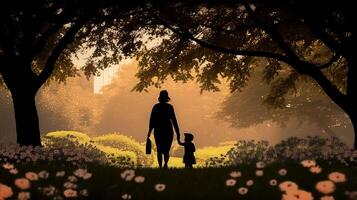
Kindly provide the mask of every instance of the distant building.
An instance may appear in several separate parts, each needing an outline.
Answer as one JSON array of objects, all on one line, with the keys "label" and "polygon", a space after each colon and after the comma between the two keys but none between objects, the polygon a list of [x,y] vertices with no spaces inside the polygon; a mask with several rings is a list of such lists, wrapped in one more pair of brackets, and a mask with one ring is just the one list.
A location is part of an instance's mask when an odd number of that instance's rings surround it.
[{"label": "distant building", "polygon": [[102,71],[100,76],[98,76],[94,77],[93,85],[94,93],[99,94],[100,94],[103,92],[101,91],[104,86],[109,85],[114,77],[116,76],[119,69],[119,66],[112,66],[114,67],[107,68]]}]

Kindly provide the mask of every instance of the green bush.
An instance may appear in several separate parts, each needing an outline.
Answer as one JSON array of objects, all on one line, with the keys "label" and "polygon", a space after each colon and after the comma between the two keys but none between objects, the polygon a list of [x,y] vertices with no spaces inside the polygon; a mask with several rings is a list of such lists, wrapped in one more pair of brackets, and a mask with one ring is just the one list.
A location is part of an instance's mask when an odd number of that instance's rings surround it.
[{"label": "green bush", "polygon": [[137,160],[136,158],[137,165],[142,166],[151,166],[153,163],[153,154],[149,155],[146,154],[144,145],[127,136],[120,134],[116,133],[112,133],[93,138],[94,142],[98,144],[112,147],[124,151],[130,151],[135,153]]},{"label": "green bush", "polygon": [[102,145],[96,144],[90,137],[85,134],[77,132],[67,131],[59,131],[57,132],[52,132],[43,137],[43,143],[45,148],[50,149],[58,149],[58,151],[62,152],[66,151],[64,155],[68,157],[67,153],[68,154],[78,157],[85,156],[85,161],[97,162],[103,164],[119,167],[131,166],[135,165],[136,160],[136,156],[134,152],[124,151]]}]

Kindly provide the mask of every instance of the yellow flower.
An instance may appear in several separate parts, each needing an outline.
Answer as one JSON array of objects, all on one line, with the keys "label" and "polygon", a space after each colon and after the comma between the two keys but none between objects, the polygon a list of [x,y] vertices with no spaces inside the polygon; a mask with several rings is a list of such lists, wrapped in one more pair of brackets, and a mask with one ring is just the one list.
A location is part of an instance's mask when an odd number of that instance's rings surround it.
[{"label": "yellow flower", "polygon": [[15,185],[20,189],[25,190],[30,188],[31,186],[31,184],[29,180],[25,178],[19,178],[15,180]]},{"label": "yellow flower", "polygon": [[320,192],[324,194],[329,194],[334,192],[335,190],[335,185],[332,181],[328,180],[324,181],[321,181],[316,184],[315,188]]},{"label": "yellow flower", "polygon": [[6,185],[0,183],[0,199],[5,199],[11,197],[13,194],[12,188]]},{"label": "yellow flower", "polygon": [[329,174],[328,177],[330,180],[336,183],[346,182],[346,178],[345,174],[338,172],[333,172]]}]

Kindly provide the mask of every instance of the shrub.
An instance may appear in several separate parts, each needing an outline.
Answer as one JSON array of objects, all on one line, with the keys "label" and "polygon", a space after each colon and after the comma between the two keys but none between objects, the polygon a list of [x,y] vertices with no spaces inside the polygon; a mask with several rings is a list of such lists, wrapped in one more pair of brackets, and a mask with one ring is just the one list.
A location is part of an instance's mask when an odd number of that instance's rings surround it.
[{"label": "shrub", "polygon": [[151,166],[153,163],[153,152],[151,155],[147,155],[145,151],[145,146],[142,144],[127,136],[121,134],[115,133],[111,133],[113,134],[108,134],[96,137],[93,140],[98,144],[112,147],[118,149],[122,151],[130,151],[135,153],[136,155],[136,159],[137,165],[142,166]]},{"label": "shrub", "polygon": [[228,166],[235,166],[245,164],[253,164],[259,161],[263,161],[266,163],[271,163],[278,160],[281,161],[288,161],[299,162],[306,159],[336,161],[347,164],[354,162],[357,157],[357,152],[349,150],[347,146],[337,138],[323,138],[316,136],[303,138],[291,137],[271,147],[267,141],[256,141],[252,140],[248,141],[238,141],[227,153],[220,156],[213,157],[208,159],[204,165],[213,167]]},{"label": "shrub", "polygon": [[[136,158],[135,154],[133,152],[123,151],[102,145],[95,144],[87,135],[82,133],[76,132],[69,132],[54,132],[50,133],[43,137],[43,143],[46,151],[51,151],[55,150],[60,152],[65,156],[72,156],[76,159],[80,158],[81,156],[85,157],[84,161],[95,162],[99,164],[103,164],[107,165],[120,167],[124,166],[131,166],[135,164]],[[66,160],[73,160],[73,158],[70,158]]]}]

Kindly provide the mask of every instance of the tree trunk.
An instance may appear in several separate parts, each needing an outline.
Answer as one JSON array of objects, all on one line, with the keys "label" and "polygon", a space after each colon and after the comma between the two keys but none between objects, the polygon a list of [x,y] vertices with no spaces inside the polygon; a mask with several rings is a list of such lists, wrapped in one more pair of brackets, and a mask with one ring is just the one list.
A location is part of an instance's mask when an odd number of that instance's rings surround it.
[{"label": "tree trunk", "polygon": [[17,139],[17,143],[23,146],[24,145],[41,146],[41,142],[39,124],[39,120],[35,100],[36,92],[34,92],[29,88],[26,89],[12,90],[12,96],[15,114],[16,122]]}]

